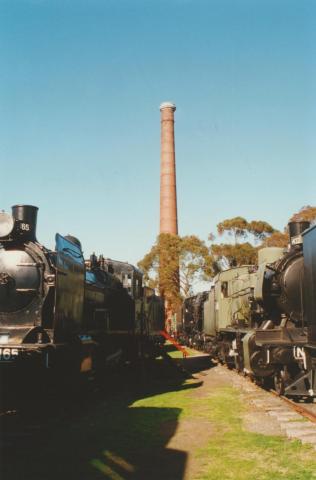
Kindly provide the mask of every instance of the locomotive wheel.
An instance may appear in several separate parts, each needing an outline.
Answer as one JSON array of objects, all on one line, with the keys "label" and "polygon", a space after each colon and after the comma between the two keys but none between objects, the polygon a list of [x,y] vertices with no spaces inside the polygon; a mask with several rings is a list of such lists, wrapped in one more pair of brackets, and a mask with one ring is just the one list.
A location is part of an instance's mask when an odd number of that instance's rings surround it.
[{"label": "locomotive wheel", "polygon": [[283,370],[279,370],[275,372],[274,377],[274,386],[275,390],[279,396],[283,395],[285,391],[285,371]]},{"label": "locomotive wheel", "polygon": [[239,373],[243,372],[243,359],[238,355],[234,357],[234,363],[236,371]]},{"label": "locomotive wheel", "polygon": [[220,345],[219,355],[219,359],[220,363],[227,365],[229,368],[233,368],[233,365],[230,363],[228,354],[229,350],[229,344],[226,342],[222,342]]}]

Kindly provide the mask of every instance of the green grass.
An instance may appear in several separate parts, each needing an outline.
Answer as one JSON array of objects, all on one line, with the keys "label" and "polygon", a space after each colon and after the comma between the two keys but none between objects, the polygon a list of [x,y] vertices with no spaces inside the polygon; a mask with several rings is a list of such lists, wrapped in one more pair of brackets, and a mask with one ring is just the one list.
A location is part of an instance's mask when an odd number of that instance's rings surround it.
[{"label": "green grass", "polygon": [[304,446],[298,441],[290,441],[283,437],[258,434],[245,431],[242,425],[242,414],[244,409],[240,401],[238,392],[232,388],[226,388],[214,393],[207,401],[209,409],[207,416],[218,428],[215,435],[206,447],[197,452],[204,466],[201,473],[195,478],[201,480],[207,479],[218,480],[223,479],[246,480],[255,478],[257,480],[279,479],[296,480],[310,480],[316,478],[316,460],[314,450],[309,446]]},{"label": "green grass", "polygon": [[[191,394],[192,391],[189,389],[183,389],[159,394],[148,397],[137,401],[132,404],[131,408],[138,408],[142,407],[151,408],[158,408],[162,409],[175,408],[179,409],[180,413],[179,415],[179,419],[188,416],[193,415],[194,400]],[[187,380],[189,381],[184,382],[184,386],[193,386],[195,382],[191,380]]]},{"label": "green grass", "polygon": [[252,433],[244,430],[242,423],[242,416],[244,409],[236,389],[229,387],[216,390],[209,396],[205,398],[195,398],[191,391],[174,392],[157,395],[134,403],[132,408],[148,407],[155,408],[169,408],[176,407],[182,409],[179,419],[186,418],[204,418],[214,426],[214,432],[211,439],[206,446],[193,453],[198,459],[201,467],[200,472],[193,480],[272,480],[279,480],[283,479],[292,480],[307,480],[316,479],[316,458],[314,450],[309,446],[304,446],[298,441],[290,441],[283,437]]},{"label": "green grass", "polygon": [[[177,349],[171,342],[167,341],[164,346],[165,349],[170,357],[177,359],[178,358],[183,358],[183,352]],[[199,352],[188,347],[183,347],[186,351],[190,357],[199,355],[200,352]]]},{"label": "green grass", "polygon": [[[173,351],[170,351],[168,352],[169,356],[175,359],[179,358],[183,358],[183,353],[175,348]],[[197,356],[198,354],[198,352],[187,347],[185,347],[186,352],[188,352],[188,356],[190,357],[193,356]]]}]

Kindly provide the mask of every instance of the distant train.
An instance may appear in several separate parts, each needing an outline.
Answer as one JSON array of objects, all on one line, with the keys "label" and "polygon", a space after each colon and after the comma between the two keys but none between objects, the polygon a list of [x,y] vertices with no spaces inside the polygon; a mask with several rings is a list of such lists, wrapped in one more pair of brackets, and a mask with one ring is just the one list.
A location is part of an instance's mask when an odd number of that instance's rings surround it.
[{"label": "distant train", "polygon": [[290,242],[288,250],[271,247],[258,250],[258,266],[248,265],[226,269],[218,273],[209,292],[204,292],[185,300],[179,335],[183,342],[208,352],[222,362],[262,382],[269,383],[272,379],[277,393],[293,397],[312,399],[316,396],[316,226],[310,227],[309,222],[291,222],[289,226]]},{"label": "distant train", "polygon": [[162,300],[151,290],[142,286],[142,273],[130,264],[92,256],[85,261],[79,240],[74,237],[56,234],[56,251],[50,251],[36,240],[37,207],[26,205],[17,205],[12,208],[12,215],[0,211],[0,371],[9,375],[15,372],[23,372],[28,379],[40,372],[49,375],[63,375],[69,378],[104,368],[123,359],[130,360],[141,354],[151,354],[162,339],[159,332],[164,329],[164,310]]}]

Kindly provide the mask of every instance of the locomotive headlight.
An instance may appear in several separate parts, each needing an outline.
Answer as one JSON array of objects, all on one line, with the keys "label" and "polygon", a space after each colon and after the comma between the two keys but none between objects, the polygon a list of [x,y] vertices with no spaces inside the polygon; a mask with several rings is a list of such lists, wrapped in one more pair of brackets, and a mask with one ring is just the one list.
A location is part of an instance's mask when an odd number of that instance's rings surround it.
[{"label": "locomotive headlight", "polygon": [[0,344],[7,344],[9,340],[9,334],[0,334]]},{"label": "locomotive headlight", "polygon": [[12,216],[2,211],[1,213],[0,211],[0,238],[2,238],[8,236],[12,231],[14,227],[14,220]]}]

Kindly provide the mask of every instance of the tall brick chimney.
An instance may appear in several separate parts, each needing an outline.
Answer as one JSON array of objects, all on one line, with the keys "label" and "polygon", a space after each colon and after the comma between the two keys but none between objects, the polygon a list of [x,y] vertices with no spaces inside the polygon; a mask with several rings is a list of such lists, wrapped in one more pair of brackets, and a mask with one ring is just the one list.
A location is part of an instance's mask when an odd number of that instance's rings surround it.
[{"label": "tall brick chimney", "polygon": [[[165,233],[176,235],[178,234],[177,205],[176,184],[175,149],[174,132],[174,114],[176,107],[173,103],[165,102],[160,105],[161,119],[161,161],[160,184],[160,234]],[[160,294],[164,299],[166,319],[165,329],[170,333],[176,330],[176,313],[170,302],[170,296],[171,292],[166,291],[160,282]],[[174,259],[178,265],[178,259],[170,258],[170,252],[165,252],[160,252],[160,269],[159,278],[161,278],[161,273],[166,265],[174,264]],[[176,288],[179,290],[179,267],[175,265],[175,269],[173,276]]]},{"label": "tall brick chimney", "polygon": [[176,108],[175,104],[169,102],[165,102],[160,105],[161,119],[161,161],[160,184],[160,233],[168,233],[178,235],[177,205],[176,184],[175,150],[174,131],[174,112]]}]

